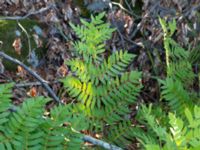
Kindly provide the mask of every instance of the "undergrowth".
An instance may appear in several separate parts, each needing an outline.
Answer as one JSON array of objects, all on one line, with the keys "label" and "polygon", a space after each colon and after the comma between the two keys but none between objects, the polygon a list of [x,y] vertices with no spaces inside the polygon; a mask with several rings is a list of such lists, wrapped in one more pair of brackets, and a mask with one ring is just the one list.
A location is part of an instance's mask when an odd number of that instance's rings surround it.
[{"label": "undergrowth", "polygon": [[115,29],[110,28],[109,24],[103,22],[103,12],[95,17],[93,15],[90,22],[81,19],[82,26],[70,24],[80,40],[74,42],[74,57],[66,62],[71,71],[67,77],[61,80],[67,90],[69,95],[73,100],[70,104],[54,106],[48,113],[45,109],[45,104],[50,100],[43,97],[28,98],[21,106],[13,106],[11,102],[11,92],[12,84],[0,85],[0,149],[79,149],[83,148],[82,137],[82,131],[100,135],[102,139],[115,144],[123,148],[127,148],[135,138],[139,141],[138,149],[159,150],[200,149],[200,116],[199,95],[192,88],[196,74],[194,74],[192,67],[194,63],[198,63],[200,54],[197,50],[187,51],[171,38],[176,29],[176,24],[175,20],[168,23],[164,20],[160,18],[160,22],[164,32],[164,46],[166,54],[166,79],[158,79],[161,89],[161,99],[158,103],[150,104],[140,104],[136,118],[138,122],[135,126],[132,122],[130,106],[135,104],[140,91],[142,88],[141,81],[141,72],[137,71],[127,71],[135,56],[124,50],[120,50],[108,55],[105,49],[105,41],[109,39],[112,33]]}]

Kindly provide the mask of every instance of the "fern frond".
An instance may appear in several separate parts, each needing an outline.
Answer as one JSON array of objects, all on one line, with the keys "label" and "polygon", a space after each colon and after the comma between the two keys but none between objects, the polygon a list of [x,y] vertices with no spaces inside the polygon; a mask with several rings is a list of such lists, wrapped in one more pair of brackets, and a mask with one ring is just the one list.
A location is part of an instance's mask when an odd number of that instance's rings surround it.
[{"label": "fern frond", "polygon": [[70,66],[73,73],[74,71],[79,79],[83,82],[90,82],[95,85],[97,86],[100,82],[104,84],[110,80],[110,78],[112,78],[120,75],[126,70],[128,65],[130,64],[134,57],[134,55],[126,52],[120,51],[118,51],[109,56],[108,60],[96,65],[88,62],[78,59],[79,58],[70,60],[69,61],[65,63]]},{"label": "fern frond", "polygon": [[[109,56],[105,58],[104,53],[105,49],[105,45],[104,41],[109,39],[114,29],[110,29],[110,25],[103,23],[102,19],[104,15],[102,14],[95,17],[91,16],[91,22],[87,22],[81,19],[83,26],[76,26],[72,25],[72,27],[80,39],[80,41],[73,44],[77,53],[77,57],[66,62],[66,64],[70,66],[73,75],[68,76],[64,79],[62,81],[68,92],[70,97],[77,99],[73,110],[76,115],[83,113],[87,119],[89,125],[88,129],[94,132],[101,132],[106,130],[106,126],[118,126],[122,130],[131,126],[128,123],[130,110],[129,109],[129,105],[134,103],[136,100],[140,90],[142,88],[140,80],[141,76],[141,73],[137,71],[125,72],[129,64],[133,61],[134,55],[122,50],[114,52]],[[124,139],[124,146],[127,141],[131,142],[131,136],[126,133],[119,133],[123,135],[119,137],[119,141]]]},{"label": "fern frond", "polygon": [[80,42],[75,42],[74,45],[79,54],[83,54],[84,55],[86,59],[91,56],[95,58],[97,57],[97,55],[102,53],[103,51],[104,53],[104,45],[106,44],[102,44],[105,40],[109,39],[112,33],[115,29],[111,29],[109,24],[102,21],[102,17],[104,16],[104,13],[102,13],[95,17],[94,16],[90,17],[92,18],[90,23],[87,22],[82,19],[81,20],[81,24],[82,22],[83,26],[76,26],[72,24],[70,24],[73,29],[76,33],[80,39]]},{"label": "fern frond", "polygon": [[[109,57],[107,61],[105,60],[101,66],[100,64],[99,70],[97,67],[97,74],[94,74],[94,79],[92,80],[95,80],[95,78],[99,80],[103,83],[108,82],[110,78],[118,76],[122,74],[127,68],[127,67],[131,62],[135,56],[132,54],[127,53],[127,51],[123,52],[124,51],[118,51],[109,56]],[[94,83],[96,83],[95,81]]]},{"label": "fern frond", "polygon": [[117,77],[116,80],[111,79],[106,85],[101,85],[97,87],[94,86],[91,82],[85,83],[81,83],[81,81],[74,77],[70,76],[69,76],[64,80],[63,81],[65,86],[69,92],[69,96],[76,98],[84,104],[89,107],[94,108],[95,105],[99,108],[101,107],[102,103],[106,106],[107,105],[111,105],[111,106],[116,104],[117,100],[124,99],[124,97],[126,97],[125,101],[129,103],[134,102],[141,88],[141,85],[139,80],[141,75],[139,72],[133,71],[129,73],[123,73],[121,77]]},{"label": "fern frond", "polygon": [[170,113],[169,114],[170,123],[172,127],[170,129],[173,136],[174,140],[178,146],[181,146],[181,143],[185,143],[186,142],[186,138],[183,136],[186,132],[187,131],[183,129],[184,125],[183,119],[182,121],[180,118],[176,118],[174,114]]},{"label": "fern frond", "polygon": [[125,148],[130,144],[135,137],[134,127],[133,126],[130,121],[124,121],[120,123],[112,126],[108,129],[109,133],[107,140],[110,142],[111,142],[117,145],[120,145],[120,147]]},{"label": "fern frond", "polygon": [[194,75],[191,64],[187,61],[181,60],[183,61],[179,61],[175,63],[170,63],[168,70],[168,77],[170,77],[174,79],[174,80],[178,80],[183,83],[184,83],[184,86],[187,86],[192,84],[194,79]]},{"label": "fern frond", "polygon": [[196,47],[190,52],[189,57],[189,62],[192,64],[196,64],[194,63],[200,64],[200,45],[199,45]]},{"label": "fern frond", "polygon": [[[102,101],[105,106],[109,105],[112,106],[116,104],[116,103],[120,103],[121,100],[125,101],[128,104],[135,102],[136,98],[138,95],[141,88],[141,85],[139,80],[141,76],[140,72],[132,71],[129,73],[125,73],[119,78],[120,77],[116,77],[116,79],[111,80],[105,85],[107,86],[99,86],[97,89],[97,96],[99,97],[100,101]],[[123,98],[126,97],[126,99]],[[100,105],[97,106],[100,107]]]},{"label": "fern frond", "polygon": [[170,37],[166,37],[164,41],[164,45],[165,49],[169,52],[169,57],[172,61],[187,60],[189,56],[189,51],[187,51],[184,49],[175,41]]},{"label": "fern frond", "polygon": [[11,108],[11,99],[10,99],[12,95],[11,96],[11,92],[13,85],[14,84],[3,84],[5,85],[0,85],[0,126],[4,124],[8,121],[8,117],[10,114],[10,113],[9,109]]},{"label": "fern frond", "polygon": [[79,131],[87,128],[87,123],[85,120],[85,116],[82,114],[75,113],[75,112],[72,105],[60,105],[58,106],[53,108],[50,113],[51,117],[52,118],[47,118],[44,123],[40,127],[45,134],[44,135],[42,145],[42,149],[73,149],[80,149],[82,142],[81,138],[81,134],[79,134]]},{"label": "fern frond", "polygon": [[[1,144],[5,147],[10,146],[8,147],[14,148],[25,149],[29,147],[32,147],[40,145],[40,143],[36,143],[41,141],[42,137],[42,133],[35,133],[34,131],[39,125],[43,121],[42,116],[44,109],[43,110],[44,104],[48,101],[42,97],[38,97],[37,101],[35,98],[29,99],[24,103],[23,104],[21,108],[17,108],[16,112],[15,112],[9,117],[9,121],[7,123],[4,128],[4,131],[2,131],[2,135],[4,135],[3,139],[1,140]],[[34,144],[30,141],[35,141],[35,140],[38,141]],[[30,136],[33,135],[33,137]]]},{"label": "fern frond", "polygon": [[184,110],[189,107],[190,109],[192,105],[193,104],[190,98],[190,97],[187,92],[184,88],[181,82],[177,80],[177,81],[174,80],[170,78],[168,78],[164,81],[162,81],[163,86],[161,87],[162,89],[161,94],[164,99],[167,100],[170,107],[173,112],[175,112],[180,115],[183,114]]},{"label": "fern frond", "polygon": [[[190,60],[190,52],[184,49],[175,41],[171,38],[171,37],[176,29],[176,23],[174,19],[173,22],[169,22],[168,25],[164,20],[160,18],[160,22],[164,32],[164,47],[166,51],[166,58],[167,72],[167,76],[172,78],[176,80],[177,79],[184,83],[185,81],[185,86],[188,86],[192,84],[194,78],[194,74],[192,70],[192,66],[189,60]],[[168,29],[169,26],[169,31]]]}]

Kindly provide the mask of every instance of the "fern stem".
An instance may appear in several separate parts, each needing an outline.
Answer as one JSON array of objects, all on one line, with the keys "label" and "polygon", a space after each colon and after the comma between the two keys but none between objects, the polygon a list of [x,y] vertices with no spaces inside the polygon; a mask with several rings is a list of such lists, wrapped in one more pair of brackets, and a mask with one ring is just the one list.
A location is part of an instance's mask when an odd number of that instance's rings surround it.
[{"label": "fern stem", "polygon": [[166,59],[167,73],[167,77],[169,74],[170,65],[169,60],[169,54],[170,56],[169,51],[169,44],[166,37],[164,35],[164,40],[165,54]]}]

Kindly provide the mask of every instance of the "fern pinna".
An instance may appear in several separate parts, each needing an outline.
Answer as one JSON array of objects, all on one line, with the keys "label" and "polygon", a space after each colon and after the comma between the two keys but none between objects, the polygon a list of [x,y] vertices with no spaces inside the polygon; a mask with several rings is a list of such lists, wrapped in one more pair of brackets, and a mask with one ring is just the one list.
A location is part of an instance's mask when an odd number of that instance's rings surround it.
[{"label": "fern pinna", "polygon": [[133,61],[134,55],[122,50],[116,51],[107,57],[105,51],[105,41],[109,39],[114,29],[110,28],[109,24],[103,22],[104,12],[95,17],[91,16],[91,22],[87,22],[81,19],[82,26],[76,26],[71,24],[72,27],[79,39],[79,41],[74,43],[75,53],[74,51],[75,57],[65,63],[71,68],[71,74],[62,80],[71,97],[77,99],[76,103],[74,105],[77,113],[83,113],[87,116],[89,124],[89,129],[94,129],[101,132],[106,129],[109,135],[109,139],[117,139],[111,141],[118,144],[119,141],[123,142],[124,146],[128,144],[127,141],[130,141],[131,133],[128,133],[127,129],[131,126],[129,115],[130,112],[129,105],[134,103],[136,100],[141,87],[140,79],[141,77],[141,73],[137,71],[125,72],[129,64]]}]

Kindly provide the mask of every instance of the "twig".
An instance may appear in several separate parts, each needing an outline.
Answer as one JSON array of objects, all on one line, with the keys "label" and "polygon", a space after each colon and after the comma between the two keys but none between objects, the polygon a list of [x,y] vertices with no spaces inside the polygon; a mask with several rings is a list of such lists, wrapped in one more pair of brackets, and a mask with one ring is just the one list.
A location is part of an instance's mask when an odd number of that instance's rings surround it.
[{"label": "twig", "polygon": [[130,15],[131,15],[137,18],[141,18],[139,16],[131,12],[125,8],[119,3],[115,2],[112,2],[112,4],[118,6],[119,7],[124,11]]},{"label": "twig", "polygon": [[142,26],[142,21],[138,23],[137,26],[130,36],[132,40],[136,35],[137,33],[141,28]]},{"label": "twig", "polygon": [[114,18],[114,14],[112,5],[113,1],[112,4],[110,1],[109,6],[109,7],[111,11],[111,18],[113,23],[116,28],[119,35],[121,39],[123,49],[125,49],[125,43],[123,37],[123,36],[118,28]]},{"label": "twig", "polygon": [[[29,82],[27,83],[19,83],[14,85],[14,87],[18,88],[30,86],[40,86],[43,84],[40,82]],[[46,82],[44,83],[51,84],[60,83],[57,81],[54,82]]]},{"label": "twig", "polygon": [[108,150],[123,150],[123,149],[119,147],[108,143],[94,138],[86,135],[83,137],[83,140],[86,142],[92,143],[92,144],[100,146]]},{"label": "twig", "polygon": [[61,103],[61,102],[54,92],[49,86],[44,79],[41,78],[37,73],[32,70],[27,66],[18,60],[14,58],[13,58],[1,51],[0,52],[0,56],[9,61],[21,66],[22,67],[28,72],[41,83],[43,87],[47,90],[50,95],[56,102]]},{"label": "twig", "polygon": [[44,8],[42,8],[37,11],[30,12],[24,16],[14,16],[0,17],[0,20],[22,20],[27,18],[32,15],[36,15],[37,14],[42,13],[50,9],[51,8],[55,7],[55,4],[52,4]]},{"label": "twig", "polygon": [[28,40],[29,52],[29,56],[31,54],[32,48],[31,47],[30,36],[24,27],[17,21],[18,26],[22,29],[22,32],[23,30],[26,35]]}]

